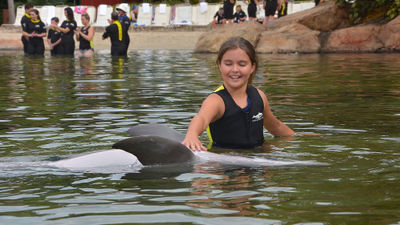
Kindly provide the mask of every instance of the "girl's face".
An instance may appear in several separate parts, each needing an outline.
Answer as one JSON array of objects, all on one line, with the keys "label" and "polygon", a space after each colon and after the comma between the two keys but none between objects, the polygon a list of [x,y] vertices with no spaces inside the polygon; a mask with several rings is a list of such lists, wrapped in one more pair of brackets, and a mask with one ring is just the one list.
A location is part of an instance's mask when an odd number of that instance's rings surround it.
[{"label": "girl's face", "polygon": [[30,14],[32,20],[37,20],[38,19],[38,15],[34,12],[32,11],[28,14]]},{"label": "girl's face", "polygon": [[88,24],[88,20],[85,18],[87,17],[81,16],[81,20],[83,25],[87,25]]},{"label": "girl's face", "polygon": [[250,75],[254,72],[255,68],[255,64],[252,63],[249,57],[245,51],[239,48],[235,48],[237,49],[232,49],[227,51],[223,56],[219,65],[218,66],[224,81],[224,85],[232,88],[239,88],[244,86],[247,86]]}]

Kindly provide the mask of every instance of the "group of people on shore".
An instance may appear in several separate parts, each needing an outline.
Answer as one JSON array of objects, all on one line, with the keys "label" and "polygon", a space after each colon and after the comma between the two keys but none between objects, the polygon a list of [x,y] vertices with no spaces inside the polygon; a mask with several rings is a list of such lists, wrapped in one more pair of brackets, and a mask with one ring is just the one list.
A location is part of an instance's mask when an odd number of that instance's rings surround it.
[{"label": "group of people on shore", "polygon": [[244,0],[242,1],[248,5],[247,11],[248,17],[240,5],[237,5],[233,13],[233,9],[236,3],[236,0],[224,0],[223,6],[217,11],[212,22],[211,23],[214,28],[217,24],[236,23],[241,23],[247,21],[255,21],[263,24],[267,24],[269,20],[270,21],[275,19],[275,14],[279,18],[287,15],[288,5],[288,0],[263,0],[263,5],[265,13],[264,18],[257,18],[257,10],[261,10],[258,0]]},{"label": "group of people on shore", "polygon": [[[73,56],[75,53],[75,40],[79,42],[79,50],[76,55],[87,57],[92,56],[94,52],[93,40],[95,32],[94,28],[90,24],[90,16],[85,11],[81,16],[82,27],[78,27],[74,17],[74,12],[69,6],[64,9],[65,20],[59,26],[59,17],[53,17],[47,33],[45,25],[41,20],[39,13],[32,3],[25,4],[25,15],[21,18],[22,34],[21,38],[23,45],[25,55],[44,55],[45,50],[44,39],[47,35],[47,42],[52,55],[65,55]],[[131,22],[130,18],[126,15],[129,10],[123,4],[116,8],[117,12],[112,12],[111,17],[108,21],[110,25],[106,29],[102,37],[103,40],[109,38],[111,42],[111,56],[126,56],[130,41],[128,32]]]}]

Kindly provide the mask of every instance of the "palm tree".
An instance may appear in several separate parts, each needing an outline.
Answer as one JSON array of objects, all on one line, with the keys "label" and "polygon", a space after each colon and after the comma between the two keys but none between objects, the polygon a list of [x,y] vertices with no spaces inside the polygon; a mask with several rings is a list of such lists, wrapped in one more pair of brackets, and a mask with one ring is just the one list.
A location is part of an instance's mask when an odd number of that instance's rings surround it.
[{"label": "palm tree", "polygon": [[15,12],[14,1],[12,0],[8,0],[8,4],[9,20],[9,24],[14,24],[15,20],[14,22],[15,18]]}]

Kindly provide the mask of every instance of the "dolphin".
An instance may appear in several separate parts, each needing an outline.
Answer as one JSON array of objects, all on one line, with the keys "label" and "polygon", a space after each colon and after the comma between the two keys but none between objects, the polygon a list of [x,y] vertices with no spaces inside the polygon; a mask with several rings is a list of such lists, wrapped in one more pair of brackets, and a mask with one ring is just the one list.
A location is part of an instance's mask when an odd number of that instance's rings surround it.
[{"label": "dolphin", "polygon": [[274,160],[258,157],[249,157],[236,155],[218,154],[206,151],[198,152],[193,152],[181,143],[184,138],[183,134],[165,125],[151,124],[134,126],[127,131],[132,137],[120,141],[114,144],[111,150],[107,150],[88,154],[69,159],[52,162],[48,165],[75,170],[89,170],[96,167],[111,168],[128,167],[137,172],[144,167],[175,164],[179,167],[181,165],[193,165],[197,163],[210,162],[217,162],[221,164],[226,165],[249,167],[272,166],[305,165],[327,165],[313,161],[288,161]]}]

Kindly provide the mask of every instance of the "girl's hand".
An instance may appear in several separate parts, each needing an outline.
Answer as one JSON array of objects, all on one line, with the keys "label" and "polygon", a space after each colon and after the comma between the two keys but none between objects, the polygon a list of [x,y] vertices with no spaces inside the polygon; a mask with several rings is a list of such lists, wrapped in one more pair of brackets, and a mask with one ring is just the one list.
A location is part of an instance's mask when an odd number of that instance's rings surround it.
[{"label": "girl's hand", "polygon": [[203,145],[199,139],[197,138],[191,138],[185,137],[185,138],[182,143],[184,145],[188,148],[193,151],[207,151],[207,148],[203,146]]}]

